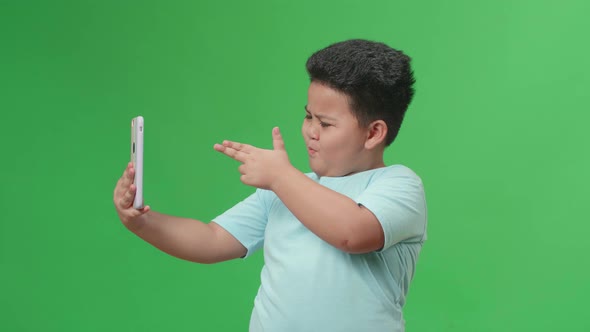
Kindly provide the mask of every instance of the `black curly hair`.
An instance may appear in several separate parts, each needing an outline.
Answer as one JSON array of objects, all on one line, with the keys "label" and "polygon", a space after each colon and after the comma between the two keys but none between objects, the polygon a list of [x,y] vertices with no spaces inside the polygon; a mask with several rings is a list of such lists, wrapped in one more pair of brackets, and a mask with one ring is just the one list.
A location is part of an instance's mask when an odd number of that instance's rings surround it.
[{"label": "black curly hair", "polygon": [[411,58],[401,51],[392,48],[383,43],[359,39],[353,39],[333,44],[316,52],[307,60],[306,67],[311,81],[324,84],[347,95],[350,101],[351,108],[360,125],[364,127],[377,120],[383,120],[387,125],[388,131],[384,145],[389,146],[397,136],[406,111],[413,97],[415,80],[410,66]]}]

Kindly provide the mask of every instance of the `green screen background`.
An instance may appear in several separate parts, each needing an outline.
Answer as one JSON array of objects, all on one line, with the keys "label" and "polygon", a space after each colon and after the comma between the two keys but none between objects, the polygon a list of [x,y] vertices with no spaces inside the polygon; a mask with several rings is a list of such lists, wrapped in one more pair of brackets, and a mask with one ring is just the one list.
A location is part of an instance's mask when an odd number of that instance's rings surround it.
[{"label": "green screen background", "polygon": [[129,126],[132,116],[143,115],[146,121],[145,202],[160,212],[209,221],[254,190],[240,183],[237,163],[213,151],[212,145],[226,138],[271,148],[271,127],[280,125],[292,163],[303,171],[309,171],[300,130],[308,83],[304,63],[311,52],[343,39],[364,38],[382,41],[407,52],[413,59],[417,90],[398,139],[386,153],[386,164],[402,163],[414,169],[424,180],[429,208],[429,238],[422,251],[405,309],[407,331],[590,331],[588,316],[590,285],[588,199],[589,195],[588,115],[590,6],[588,0],[557,1],[303,1],[216,2],[212,1],[0,1],[0,331],[246,331],[263,261],[260,252],[250,259],[207,265],[192,264],[161,253],[126,230],[116,217],[111,193],[129,158]]}]

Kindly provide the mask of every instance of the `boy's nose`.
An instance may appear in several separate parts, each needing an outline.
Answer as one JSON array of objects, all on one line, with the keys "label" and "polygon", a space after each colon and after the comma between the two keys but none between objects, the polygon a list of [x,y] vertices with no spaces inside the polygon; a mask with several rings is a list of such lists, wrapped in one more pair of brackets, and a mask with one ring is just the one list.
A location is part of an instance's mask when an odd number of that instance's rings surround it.
[{"label": "boy's nose", "polygon": [[311,139],[318,140],[319,138],[319,132],[318,127],[312,124],[307,127],[307,134]]}]

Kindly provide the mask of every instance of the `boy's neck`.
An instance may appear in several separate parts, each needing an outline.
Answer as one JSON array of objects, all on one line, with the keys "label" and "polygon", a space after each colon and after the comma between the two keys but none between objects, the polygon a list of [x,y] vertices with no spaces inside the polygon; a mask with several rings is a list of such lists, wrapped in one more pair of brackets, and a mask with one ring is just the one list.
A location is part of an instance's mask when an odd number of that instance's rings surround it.
[{"label": "boy's neck", "polygon": [[[383,152],[379,153],[376,151],[369,151],[369,154],[362,157],[363,162],[359,163],[349,172],[345,174],[338,176],[340,177],[347,176],[362,172],[384,167],[386,166],[383,159]],[[332,176],[323,176],[325,177],[334,177]]]}]

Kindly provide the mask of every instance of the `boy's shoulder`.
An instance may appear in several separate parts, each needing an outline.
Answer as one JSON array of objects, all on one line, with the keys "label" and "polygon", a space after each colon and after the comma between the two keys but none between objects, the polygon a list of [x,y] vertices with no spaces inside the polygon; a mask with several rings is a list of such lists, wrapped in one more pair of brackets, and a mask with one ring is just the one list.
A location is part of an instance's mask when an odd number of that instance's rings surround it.
[{"label": "boy's shoulder", "polygon": [[405,183],[422,184],[421,178],[410,167],[400,164],[396,164],[388,166],[369,171],[370,173],[370,182],[379,181],[395,181],[397,184],[400,179]]},{"label": "boy's shoulder", "polygon": [[417,179],[421,179],[420,178],[414,170],[409,167],[402,164],[394,164],[394,165],[383,167],[382,173],[387,174],[405,176],[412,177]]},{"label": "boy's shoulder", "polygon": [[389,182],[401,183],[417,185],[422,185],[422,179],[410,168],[404,165],[398,164],[372,169],[345,176],[337,177],[319,177],[314,173],[305,173],[309,178],[315,181],[331,188],[337,188],[341,186],[349,186],[354,184],[365,186],[384,181]]},{"label": "boy's shoulder", "polygon": [[[398,177],[410,178],[418,182],[422,182],[420,177],[409,167],[402,164],[393,164],[395,165],[386,166],[374,169],[364,171],[341,177],[334,178],[328,177],[321,178],[328,182],[336,181],[359,180],[368,180],[370,181],[381,178]],[[313,172],[305,173],[305,175],[315,181],[319,181],[319,177]]]}]

